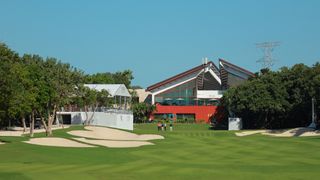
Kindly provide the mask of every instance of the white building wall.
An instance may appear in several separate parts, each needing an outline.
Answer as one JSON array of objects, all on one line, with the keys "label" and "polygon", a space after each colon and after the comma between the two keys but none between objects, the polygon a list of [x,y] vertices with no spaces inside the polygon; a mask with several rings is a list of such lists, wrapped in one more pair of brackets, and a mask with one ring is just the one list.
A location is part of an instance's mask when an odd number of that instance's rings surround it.
[{"label": "white building wall", "polygon": [[[108,112],[95,112],[93,116],[91,125],[103,126],[121,129],[129,130],[133,130],[133,114],[131,113]],[[58,114],[63,114],[67,115],[70,114],[71,116],[71,124],[76,125],[83,124],[86,118],[86,116],[85,112],[58,112]],[[89,118],[92,116],[93,112],[88,112],[88,116]]]}]

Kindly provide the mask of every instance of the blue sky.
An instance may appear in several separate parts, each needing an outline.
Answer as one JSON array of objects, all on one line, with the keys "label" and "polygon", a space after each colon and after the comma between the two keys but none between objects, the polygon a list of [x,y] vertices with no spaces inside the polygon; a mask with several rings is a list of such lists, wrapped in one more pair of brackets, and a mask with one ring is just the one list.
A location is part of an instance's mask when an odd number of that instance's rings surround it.
[{"label": "blue sky", "polygon": [[320,0],[225,0],[221,1],[207,0],[133,0],[129,1],[119,0],[92,1],[64,0],[46,1],[2,0],[0,4],[0,40],[19,53],[32,53],[47,57],[55,57],[85,71],[86,73],[107,72],[113,72],[131,69],[134,73],[135,78],[133,84],[145,87],[200,64],[203,57],[207,57],[216,63],[219,57],[254,72],[258,71],[262,65],[255,63],[263,55],[261,51],[255,47],[255,43],[269,41],[280,41],[281,45],[275,49],[273,55],[277,60],[273,68],[275,70],[283,66],[291,66],[296,63],[303,63],[311,65],[320,60]]}]

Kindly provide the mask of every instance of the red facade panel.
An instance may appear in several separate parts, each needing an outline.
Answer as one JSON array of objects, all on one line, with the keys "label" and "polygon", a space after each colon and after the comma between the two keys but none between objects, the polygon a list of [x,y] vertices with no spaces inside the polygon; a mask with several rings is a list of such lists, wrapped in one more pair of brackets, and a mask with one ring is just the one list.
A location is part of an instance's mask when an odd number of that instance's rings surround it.
[{"label": "red facade panel", "polygon": [[[173,115],[180,114],[194,114],[197,122],[203,120],[208,123],[210,122],[210,119],[212,116],[216,111],[218,107],[219,106],[165,106],[157,104],[156,106],[157,108],[157,112],[154,113],[157,114],[175,114]],[[174,116],[174,121],[176,117],[177,116]],[[153,116],[150,117],[153,118]]]}]

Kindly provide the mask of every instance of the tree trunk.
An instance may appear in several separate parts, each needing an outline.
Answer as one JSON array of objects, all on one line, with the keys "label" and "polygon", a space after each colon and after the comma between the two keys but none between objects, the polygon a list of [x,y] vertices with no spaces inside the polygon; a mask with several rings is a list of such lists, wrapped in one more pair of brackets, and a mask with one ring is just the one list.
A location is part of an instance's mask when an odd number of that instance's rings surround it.
[{"label": "tree trunk", "polygon": [[9,118],[9,120],[8,124],[9,122],[8,127],[11,128],[11,118]]},{"label": "tree trunk", "polygon": [[41,121],[46,131],[46,136],[48,136],[48,128],[45,121],[43,117],[41,117]]},{"label": "tree trunk", "polygon": [[88,125],[88,106],[85,105],[84,109],[85,111],[86,118],[84,122],[85,125]]},{"label": "tree trunk", "polygon": [[33,110],[31,114],[30,117],[31,115],[30,119],[31,123],[30,121],[30,137],[33,137],[34,135],[34,123],[35,119],[34,115],[34,111]]},{"label": "tree trunk", "polygon": [[25,117],[23,116],[21,120],[23,125],[23,133],[27,132],[26,131],[26,126]]},{"label": "tree trunk", "polygon": [[92,120],[96,111],[96,109],[99,107],[96,105],[93,111],[91,116],[88,121],[88,125],[90,125],[92,122]]},{"label": "tree trunk", "polygon": [[51,115],[50,113],[48,116],[48,123],[46,131],[47,132],[47,136],[51,136],[53,135],[52,131],[52,127],[53,123],[56,113],[56,107],[58,106],[54,105],[54,107]]},{"label": "tree trunk", "polygon": [[63,120],[61,114],[59,114],[59,119],[61,119],[61,123],[62,129],[64,129],[64,125]]},{"label": "tree trunk", "polygon": [[270,128],[270,122],[268,120],[268,112],[266,112],[265,116],[265,120],[266,128]]}]

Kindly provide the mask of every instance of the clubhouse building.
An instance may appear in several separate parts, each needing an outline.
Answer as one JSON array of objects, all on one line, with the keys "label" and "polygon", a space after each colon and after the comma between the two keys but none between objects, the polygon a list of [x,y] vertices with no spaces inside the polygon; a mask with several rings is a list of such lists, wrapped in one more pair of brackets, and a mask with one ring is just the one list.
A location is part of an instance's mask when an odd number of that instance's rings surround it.
[{"label": "clubhouse building", "polygon": [[216,112],[219,104],[219,99],[222,97],[225,90],[231,87],[237,86],[245,81],[250,77],[255,75],[251,72],[222,59],[219,59],[219,66],[217,66],[211,61],[207,62],[207,60],[202,64],[198,66],[157,83],[150,86],[145,90],[151,93],[150,94],[146,101],[156,105],[157,111],[151,115],[150,120],[157,119],[163,119],[172,118],[176,120],[184,121],[209,122],[210,120]]}]

